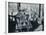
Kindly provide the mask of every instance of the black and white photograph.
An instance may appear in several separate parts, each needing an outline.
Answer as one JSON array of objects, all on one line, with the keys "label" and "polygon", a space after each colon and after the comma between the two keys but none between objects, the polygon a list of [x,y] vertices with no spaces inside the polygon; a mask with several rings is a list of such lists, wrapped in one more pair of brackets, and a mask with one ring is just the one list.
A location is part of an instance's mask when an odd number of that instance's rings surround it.
[{"label": "black and white photograph", "polygon": [[36,3],[29,3],[17,2],[8,2],[8,33],[12,33],[25,32],[33,32],[38,31],[36,32],[40,31],[44,31],[44,4]]}]

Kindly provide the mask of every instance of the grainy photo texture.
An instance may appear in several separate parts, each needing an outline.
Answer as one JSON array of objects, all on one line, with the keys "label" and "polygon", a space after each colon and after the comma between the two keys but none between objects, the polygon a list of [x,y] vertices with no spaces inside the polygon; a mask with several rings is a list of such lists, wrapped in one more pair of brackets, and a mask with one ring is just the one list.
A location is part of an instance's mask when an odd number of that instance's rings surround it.
[{"label": "grainy photo texture", "polygon": [[8,2],[8,33],[23,32],[29,32],[40,31],[44,31],[44,4],[32,3],[24,3],[12,2]]}]

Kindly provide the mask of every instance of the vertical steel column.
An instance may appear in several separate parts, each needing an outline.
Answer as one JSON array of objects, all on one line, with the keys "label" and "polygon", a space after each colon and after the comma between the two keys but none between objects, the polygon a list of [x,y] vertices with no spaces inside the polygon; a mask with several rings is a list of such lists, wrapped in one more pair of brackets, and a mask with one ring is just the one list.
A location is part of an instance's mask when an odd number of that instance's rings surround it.
[{"label": "vertical steel column", "polygon": [[20,3],[17,3],[17,7],[19,13],[20,11]]},{"label": "vertical steel column", "polygon": [[41,4],[39,4],[39,17],[40,19],[41,9]]}]

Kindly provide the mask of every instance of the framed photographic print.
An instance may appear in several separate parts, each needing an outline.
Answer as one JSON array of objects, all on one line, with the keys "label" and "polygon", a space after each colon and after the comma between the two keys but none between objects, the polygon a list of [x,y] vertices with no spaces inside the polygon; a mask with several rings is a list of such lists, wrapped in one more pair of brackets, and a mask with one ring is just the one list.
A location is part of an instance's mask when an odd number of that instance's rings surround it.
[{"label": "framed photographic print", "polygon": [[7,32],[9,33],[13,33],[24,32],[33,32],[38,31],[36,32],[40,31],[44,31],[44,4],[38,3],[32,3],[20,2],[7,2],[6,5],[7,3],[6,10],[7,10],[6,13],[7,17],[5,18],[7,19],[6,21],[7,25],[6,23]]}]

